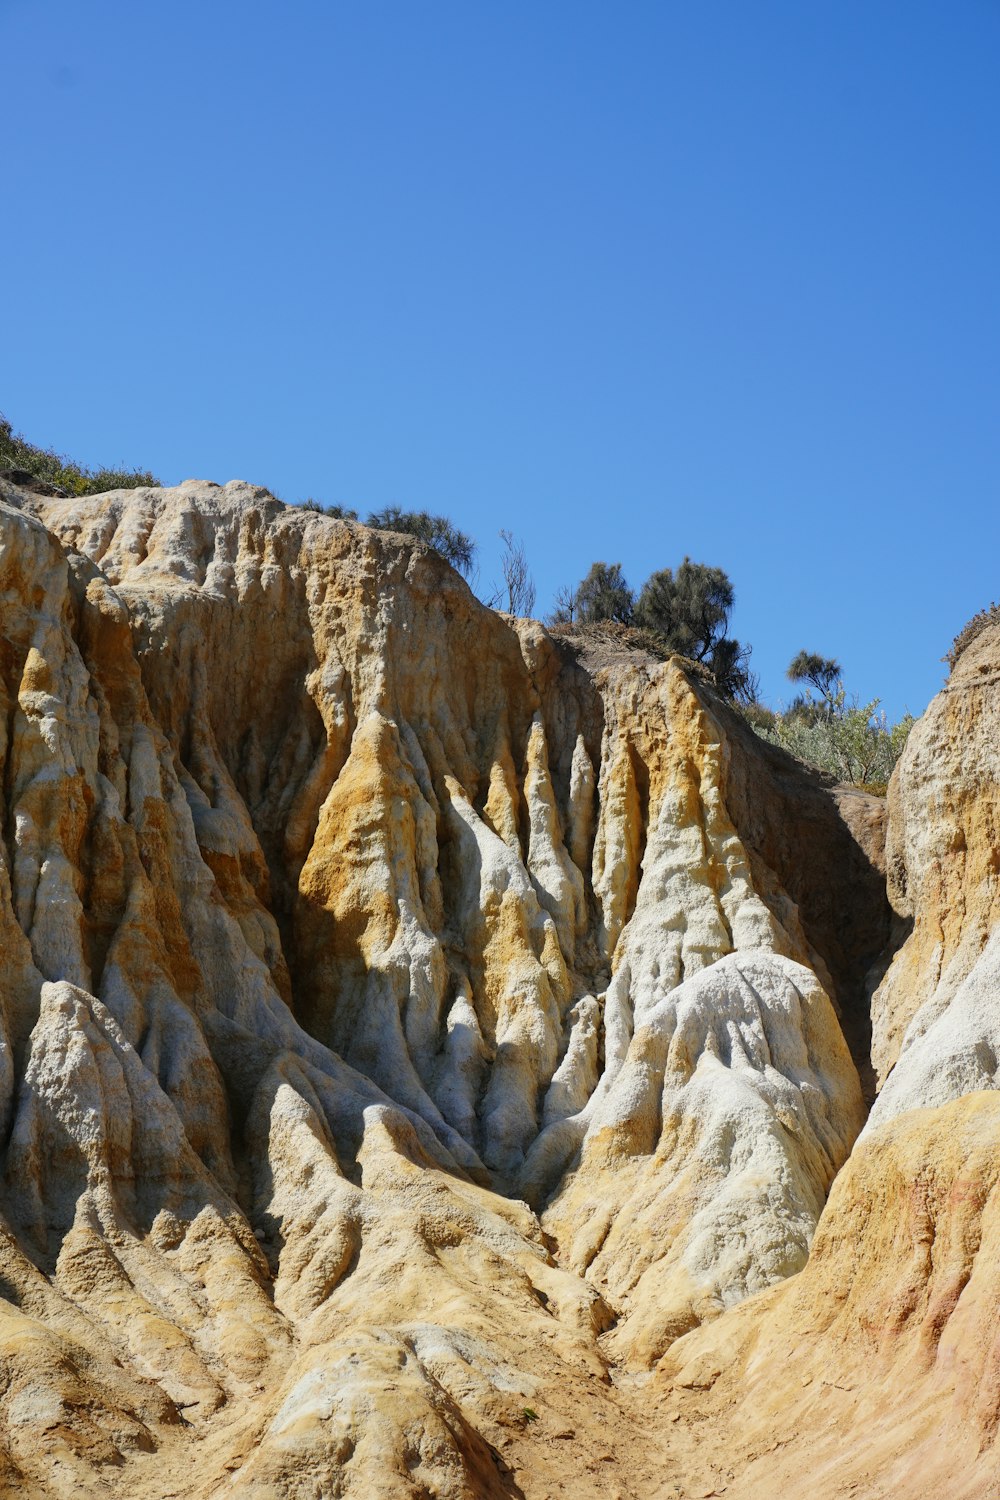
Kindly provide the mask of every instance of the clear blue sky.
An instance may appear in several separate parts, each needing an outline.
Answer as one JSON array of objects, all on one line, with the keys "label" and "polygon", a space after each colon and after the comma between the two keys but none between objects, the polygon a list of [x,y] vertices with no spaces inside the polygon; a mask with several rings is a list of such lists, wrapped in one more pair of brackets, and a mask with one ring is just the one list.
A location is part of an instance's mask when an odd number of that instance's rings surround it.
[{"label": "clear blue sky", "polygon": [[751,642],[766,696],[788,696],[783,667],[800,646],[840,656],[850,688],[920,712],[943,678],[942,656],[965,619],[1000,594],[1000,0],[635,0],[628,4],[582,0],[369,0],[277,3],[0,0],[4,153],[4,306],[0,408],[28,436],[94,464],[123,461],[178,479],[246,477],[290,500],[311,496],[367,509],[390,503],[445,512],[481,541],[483,587],[496,572],[497,528],[507,525],[524,539],[545,612],[558,585],[576,581],[595,558],[621,562],[633,583],[686,554],[727,568],[737,589],[734,631]]}]

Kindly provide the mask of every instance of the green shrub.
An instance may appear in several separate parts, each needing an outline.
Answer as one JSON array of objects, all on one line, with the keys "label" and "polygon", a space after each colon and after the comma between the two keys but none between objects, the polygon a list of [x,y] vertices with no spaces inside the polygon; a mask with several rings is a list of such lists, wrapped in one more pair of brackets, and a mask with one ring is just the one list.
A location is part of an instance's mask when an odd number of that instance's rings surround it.
[{"label": "green shrub", "polygon": [[412,536],[434,548],[454,567],[467,576],[471,575],[477,548],[472,538],[457,528],[448,518],[431,514],[425,511],[405,511],[397,506],[389,506],[368,516],[365,524],[375,529],[404,533]]},{"label": "green shrub", "polygon": [[813,717],[795,708],[783,714],[758,710],[747,718],[757,734],[767,741],[781,746],[800,759],[846,783],[883,793],[906,742],[915,718],[908,714],[895,724],[890,724],[877,698],[862,706],[856,696],[848,703],[842,682],[831,695],[824,711]]},{"label": "green shrub", "polygon": [[358,511],[338,504],[327,505],[312,497],[299,502],[299,508],[309,511],[325,514],[335,519],[358,520]]},{"label": "green shrub", "polygon": [[600,560],[593,564],[588,573],[575,590],[564,588],[557,593],[551,624],[594,624],[606,621],[627,625],[632,623],[635,601],[634,593],[624,578],[621,563],[608,564]]},{"label": "green shrub", "polygon": [[115,489],[143,487],[159,487],[160,482],[151,472],[120,468],[102,468],[93,470],[49,449],[44,449],[29,442],[20,434],[14,433],[10,422],[0,414],[0,470],[21,470],[44,482],[73,495],[96,494]]}]

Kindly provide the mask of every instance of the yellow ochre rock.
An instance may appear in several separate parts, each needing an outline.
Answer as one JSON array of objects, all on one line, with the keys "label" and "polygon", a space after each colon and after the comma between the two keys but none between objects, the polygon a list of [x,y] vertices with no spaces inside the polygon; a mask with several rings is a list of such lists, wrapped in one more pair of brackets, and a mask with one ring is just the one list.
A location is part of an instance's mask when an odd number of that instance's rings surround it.
[{"label": "yellow ochre rock", "polygon": [[[709,1404],[718,1383],[684,1375],[732,1348],[746,1382],[792,1326],[822,1344],[852,1295],[846,1265],[870,1265],[874,1349],[885,1359],[892,1318],[941,1320],[960,1269],[927,1287],[913,1270],[913,1311],[878,1289],[904,1237],[904,1178],[917,1158],[933,1164],[927,1222],[948,1222],[964,1149],[988,1172],[989,1148],[968,1088],[902,1105],[925,1121],[911,1139],[903,1114],[864,1136],[867,987],[889,937],[879,799],[841,793],[757,738],[689,667],[588,635],[560,635],[489,611],[438,555],[418,542],[288,506],[248,484],[188,484],[74,499],[6,492],[0,515],[2,840],[0,844],[2,1197],[0,1201],[0,1496],[281,1497],[677,1496],[725,1478],[710,1443],[690,1468],[694,1427],[664,1419],[670,1401]],[[887,842],[891,892],[915,911],[912,984],[897,956],[876,1001],[876,1055],[925,1003],[945,1004],[937,982],[914,1003],[932,942],[922,836],[903,811]],[[892,791],[893,807],[962,771],[919,739]],[[974,977],[973,943],[938,915],[942,960],[951,1005]],[[988,794],[951,788],[969,851],[989,836]],[[977,1186],[956,1230],[985,1308],[992,1283],[967,1243]],[[866,1239],[858,1205],[882,1181],[877,1241]],[[969,879],[986,879],[986,854],[968,854]],[[819,1306],[794,1303],[817,1276]]]},{"label": "yellow ochre rock", "polygon": [[985,1500],[1000,1493],[1000,1340],[997,1333],[1000,1296],[1000,884],[1000,630],[994,622],[979,632],[958,658],[947,685],[914,728],[890,785],[886,858],[891,900],[910,929],[872,1000],[872,1053],[882,1086],[863,1131],[834,1186],[801,1275],[747,1300],[714,1323],[675,1341],[661,1360],[651,1404],[674,1436],[670,1451],[680,1488],[708,1473],[732,1500],[768,1500],[775,1494],[821,1500],[860,1495],[897,1500]]}]

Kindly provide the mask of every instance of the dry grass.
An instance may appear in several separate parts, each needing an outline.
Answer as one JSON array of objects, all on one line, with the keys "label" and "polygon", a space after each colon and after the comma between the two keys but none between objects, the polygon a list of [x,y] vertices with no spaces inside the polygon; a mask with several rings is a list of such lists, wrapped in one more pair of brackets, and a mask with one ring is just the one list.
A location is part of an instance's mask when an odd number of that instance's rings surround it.
[{"label": "dry grass", "polygon": [[1000,624],[1000,606],[995,601],[986,609],[980,611],[967,623],[955,638],[951,648],[943,660],[947,662],[952,672],[962,654],[984,630],[993,625]]}]

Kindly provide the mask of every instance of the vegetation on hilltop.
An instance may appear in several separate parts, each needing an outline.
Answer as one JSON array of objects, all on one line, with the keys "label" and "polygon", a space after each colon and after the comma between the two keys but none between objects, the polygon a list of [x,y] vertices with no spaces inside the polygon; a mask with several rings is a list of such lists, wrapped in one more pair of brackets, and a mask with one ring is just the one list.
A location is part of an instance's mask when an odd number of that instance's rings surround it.
[{"label": "vegetation on hilltop", "polygon": [[[477,547],[475,541],[451,522],[449,518],[423,510],[409,511],[397,506],[387,506],[368,515],[363,524],[377,530],[390,531],[412,536],[434,548],[454,567],[468,577],[473,569]],[[336,519],[359,520],[358,510],[337,504],[325,505],[310,497],[302,503],[302,508],[321,512]]]},{"label": "vegetation on hilltop", "polygon": [[[617,646],[640,647],[662,657],[675,653],[699,664],[719,689],[743,714],[759,736],[841,780],[883,792],[914,721],[910,714],[891,724],[876,698],[862,704],[855,695],[848,699],[839,661],[801,650],[790,663],[787,675],[801,689],[788,707],[777,711],[759,701],[759,680],[749,667],[751,648],[727,633],[736,593],[724,570],[685,557],[678,567],[655,570],[636,594],[617,563],[595,562],[576,587],[559,589],[548,623],[556,630],[597,631]],[[73,496],[119,489],[160,485],[151,472],[122,468],[93,469],[30,442],[0,413],[0,472],[23,475]],[[435,549],[468,578],[474,571],[477,543],[445,516],[389,505],[366,516],[367,526],[412,535]],[[536,600],[524,547],[509,530],[501,530],[503,581],[485,602],[515,615],[531,614]],[[995,604],[973,617],[956,639],[946,659],[951,667],[979,633],[1000,617],[1000,606]],[[358,520],[357,510],[307,499],[302,506],[341,519]]]},{"label": "vegetation on hilltop", "polygon": [[776,712],[757,702],[746,707],[745,714],[758,736],[784,748],[801,760],[850,784],[884,795],[891,773],[901,755],[915,718],[907,712],[895,725],[889,721],[877,698],[861,704],[857,696],[847,697],[838,661],[801,650],[790,662],[786,675],[794,683],[807,685],[784,711]]},{"label": "vegetation on hilltop", "polygon": [[963,628],[955,638],[951,648],[944,659],[952,672],[962,654],[985,629],[1000,622],[1000,606],[994,601],[989,607],[978,612]]},{"label": "vegetation on hilltop", "polygon": [[19,433],[15,433],[9,420],[0,413],[0,470],[29,475],[32,480],[40,481],[70,495],[94,494],[121,488],[158,487],[160,482],[151,472],[124,468],[106,468],[92,469],[50,449],[45,449],[31,443]]},{"label": "vegetation on hilltop", "polygon": [[736,598],[732,583],[723,570],[685,558],[677,568],[654,571],[637,596],[624,577],[620,563],[595,562],[577,587],[560,589],[549,624],[557,630],[618,631],[625,642],[665,655],[676,653],[700,664],[761,738],[781,746],[801,760],[848,783],[882,793],[904,746],[914,719],[908,713],[896,725],[889,722],[877,698],[865,703],[847,696],[839,661],[813,652],[799,651],[790,663],[787,676],[801,689],[786,710],[774,711],[759,700],[759,680],[749,667],[750,648],[728,634],[729,618]]},{"label": "vegetation on hilltop", "polygon": [[639,628],[657,640],[666,652],[675,652],[705,666],[721,693],[736,702],[755,702],[759,685],[749,666],[750,649],[728,634],[729,617],[735,602],[734,588],[724,570],[685,558],[676,569],[665,568],[650,574],[637,597],[624,577],[619,563],[596,562],[575,589],[561,589],[550,623],[591,625],[605,621]]},{"label": "vegetation on hilltop", "polygon": [[468,576],[473,568],[477,547],[472,538],[457,527],[446,517],[423,511],[407,511],[397,506],[389,506],[369,514],[365,524],[376,529],[403,533],[414,536],[436,550],[457,570]]}]

